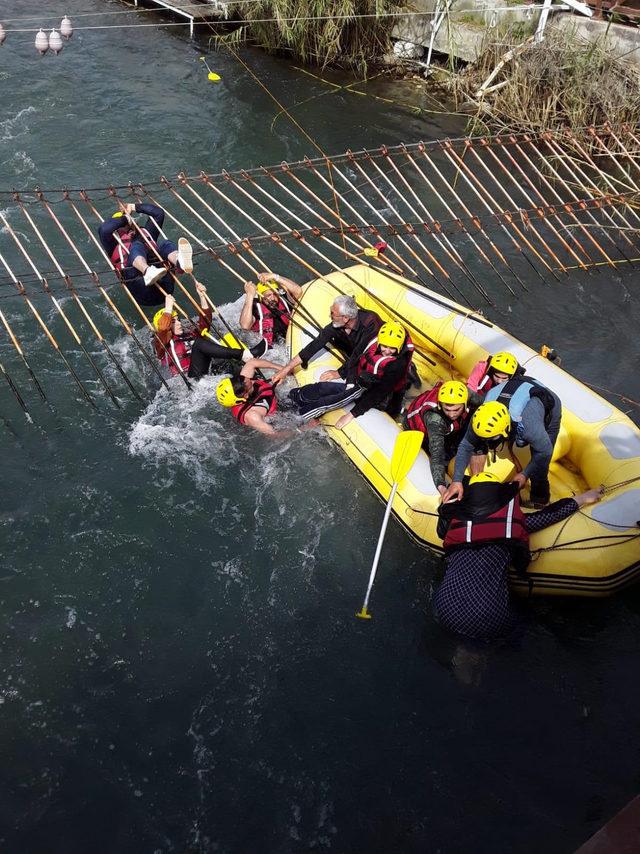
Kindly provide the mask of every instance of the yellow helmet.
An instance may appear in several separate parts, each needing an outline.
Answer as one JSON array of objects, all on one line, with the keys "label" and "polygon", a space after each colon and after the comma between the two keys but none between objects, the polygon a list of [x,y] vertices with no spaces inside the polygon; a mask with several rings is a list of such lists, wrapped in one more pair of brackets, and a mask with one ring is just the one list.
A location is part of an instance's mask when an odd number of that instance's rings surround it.
[{"label": "yellow helmet", "polygon": [[406,334],[404,327],[398,321],[390,321],[383,324],[378,332],[377,341],[380,346],[391,347],[400,350],[405,342]]},{"label": "yellow helmet", "polygon": [[270,281],[266,283],[261,282],[257,284],[256,290],[259,297],[263,296],[266,292],[276,292],[277,294],[278,289],[277,285],[274,281]]},{"label": "yellow helmet", "polygon": [[484,471],[472,476],[469,481],[469,486],[475,483],[482,482],[501,483],[501,479],[493,472],[489,471]]},{"label": "yellow helmet", "polygon": [[119,218],[124,216],[124,215],[123,211],[116,211],[112,216],[112,218]]},{"label": "yellow helmet", "polygon": [[219,403],[226,407],[232,407],[244,402],[247,398],[238,397],[234,389],[230,378],[224,377],[218,384],[216,388],[216,395]]},{"label": "yellow helmet", "polygon": [[468,401],[468,390],[465,384],[460,381],[454,380],[443,382],[438,392],[437,399],[440,404],[450,404],[454,405],[458,404],[466,405]]},{"label": "yellow helmet", "polygon": [[[159,328],[159,322],[161,317],[165,312],[165,308],[159,310],[154,314],[152,323],[155,330],[157,331]],[[171,316],[173,318],[178,316],[177,311],[173,310]]]},{"label": "yellow helmet", "polygon": [[510,353],[506,352],[498,352],[491,357],[489,361],[489,367],[499,372],[512,376],[514,375],[518,367],[517,359]]},{"label": "yellow helmet", "polygon": [[487,439],[496,438],[500,436],[507,438],[511,427],[511,419],[507,407],[503,404],[497,401],[489,401],[479,406],[472,418],[472,427],[477,436]]}]

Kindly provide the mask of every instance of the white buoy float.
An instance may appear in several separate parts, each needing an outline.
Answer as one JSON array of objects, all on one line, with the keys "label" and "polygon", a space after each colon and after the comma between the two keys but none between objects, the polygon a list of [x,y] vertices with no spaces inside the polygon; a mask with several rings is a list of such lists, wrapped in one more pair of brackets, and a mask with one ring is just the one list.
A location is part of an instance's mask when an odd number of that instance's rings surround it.
[{"label": "white buoy float", "polygon": [[0,45],[2,45],[6,38],[6,32],[2,24],[0,22]]},{"label": "white buoy float", "polygon": [[48,41],[48,45],[51,50],[57,55],[63,50],[63,43],[62,38],[60,34],[56,29],[52,29]]},{"label": "white buoy float", "polygon": [[60,32],[62,36],[66,39],[70,39],[73,34],[73,28],[70,19],[65,15],[62,20],[60,26]]},{"label": "white buoy float", "polygon": [[47,36],[42,27],[37,34],[35,40],[35,47],[41,55],[45,55],[49,48],[49,41]]}]

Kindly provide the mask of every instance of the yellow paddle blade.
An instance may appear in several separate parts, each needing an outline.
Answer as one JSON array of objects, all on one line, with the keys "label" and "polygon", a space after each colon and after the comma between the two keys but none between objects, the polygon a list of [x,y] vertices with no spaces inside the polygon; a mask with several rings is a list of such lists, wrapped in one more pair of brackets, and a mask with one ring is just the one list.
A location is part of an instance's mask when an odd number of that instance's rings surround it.
[{"label": "yellow paddle blade", "polygon": [[372,616],[367,610],[364,606],[363,607],[360,612],[356,612],[355,616],[358,618],[363,619],[367,619],[367,620],[372,618]]},{"label": "yellow paddle blade", "polygon": [[398,436],[395,443],[391,461],[391,476],[393,482],[399,483],[405,478],[416,459],[421,447],[423,438],[422,431],[402,431]]},{"label": "yellow paddle blade", "polygon": [[223,335],[222,341],[225,345],[225,346],[237,349],[244,349],[243,345],[240,343],[233,333],[229,332],[224,336]]},{"label": "yellow paddle blade", "polygon": [[215,82],[217,82],[221,80],[221,76],[219,74],[210,71],[208,74],[208,80]]}]

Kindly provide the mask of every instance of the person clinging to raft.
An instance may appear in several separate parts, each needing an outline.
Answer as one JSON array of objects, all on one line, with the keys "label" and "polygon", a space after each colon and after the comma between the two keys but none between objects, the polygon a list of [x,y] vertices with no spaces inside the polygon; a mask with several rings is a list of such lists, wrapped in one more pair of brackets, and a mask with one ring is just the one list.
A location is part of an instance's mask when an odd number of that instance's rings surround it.
[{"label": "person clinging to raft", "polygon": [[529,535],[566,519],[584,506],[599,501],[603,494],[602,488],[592,489],[571,498],[563,498],[536,512],[525,514],[520,507],[518,482],[502,483],[492,471],[485,471],[470,478],[462,500],[440,504],[437,534],[443,541],[446,564],[445,576],[434,597],[433,604],[436,620],[452,631],[468,637],[485,639],[500,636],[514,625],[514,611],[508,586],[508,570],[511,565],[521,577],[525,577],[530,562]]},{"label": "person clinging to raft", "polygon": [[249,427],[272,438],[288,438],[296,433],[315,427],[318,422],[314,421],[293,429],[277,430],[267,419],[277,411],[276,383],[255,376],[257,371],[263,369],[280,369],[282,366],[265,359],[249,359],[237,375],[223,378],[217,385],[216,396],[219,403],[230,410],[231,414],[241,425]]},{"label": "person clinging to raft", "polygon": [[[123,205],[123,210],[116,212],[99,226],[98,233],[101,244],[124,283],[140,306],[155,306],[163,304],[164,296],[156,283],[167,293],[173,293],[174,285],[172,274],[193,273],[192,247],[184,237],[179,238],[178,245],[167,239],[160,238],[165,215],[163,208],[147,203],[128,203]],[[146,214],[147,218],[143,226],[137,226],[133,218],[136,213]],[[169,271],[162,263],[168,264]]]},{"label": "person clinging to raft", "polygon": [[254,357],[263,355],[266,350],[266,343],[262,340],[250,350],[239,347],[227,346],[217,339],[210,330],[212,319],[212,310],[206,298],[207,293],[206,288],[202,283],[196,281],[196,289],[200,299],[201,312],[196,321],[192,323],[191,329],[185,330],[176,310],[173,296],[168,294],[165,299],[165,307],[154,314],[153,323],[157,335],[154,339],[154,345],[157,357],[173,377],[179,373],[187,373],[190,378],[199,379],[209,372],[212,360],[225,361],[247,361]]},{"label": "person clinging to raft", "polygon": [[291,280],[283,276],[269,272],[259,273],[257,285],[250,281],[244,283],[245,299],[240,316],[240,326],[242,330],[257,332],[267,343],[268,347],[273,347],[274,343],[284,340],[290,322],[292,306],[298,301],[302,293],[302,288]]}]

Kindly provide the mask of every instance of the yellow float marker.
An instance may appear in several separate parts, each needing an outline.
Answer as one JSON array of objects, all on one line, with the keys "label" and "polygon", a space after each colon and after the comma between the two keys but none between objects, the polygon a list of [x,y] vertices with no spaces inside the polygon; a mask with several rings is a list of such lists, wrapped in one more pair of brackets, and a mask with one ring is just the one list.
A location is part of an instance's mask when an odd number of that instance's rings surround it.
[{"label": "yellow float marker", "polygon": [[363,619],[371,619],[371,615],[367,610],[369,599],[374,581],[392,506],[399,484],[406,477],[414,463],[420,450],[424,436],[421,431],[403,431],[398,434],[394,447],[390,466],[392,482],[392,489],[386,507],[371,571],[367,590],[361,611],[356,613],[356,617]]},{"label": "yellow float marker", "polygon": [[206,56],[201,56],[200,59],[205,65],[208,71],[208,80],[212,82],[218,82],[221,80],[221,76],[215,72],[211,70],[206,60]]}]

